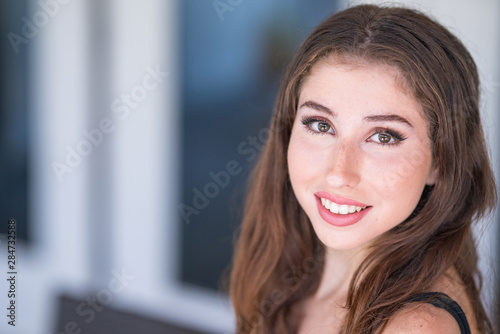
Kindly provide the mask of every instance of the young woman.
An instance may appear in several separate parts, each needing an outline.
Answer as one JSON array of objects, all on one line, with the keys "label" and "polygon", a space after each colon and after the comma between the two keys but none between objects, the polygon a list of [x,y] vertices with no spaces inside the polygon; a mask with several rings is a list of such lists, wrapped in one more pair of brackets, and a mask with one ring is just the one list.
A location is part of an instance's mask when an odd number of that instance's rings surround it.
[{"label": "young woman", "polygon": [[271,134],[253,175],[232,268],[230,292],[236,315],[238,333],[490,333],[493,329],[480,299],[480,276],[471,225],[493,208],[496,202],[496,193],[478,110],[479,82],[475,63],[461,42],[447,30],[421,13],[409,9],[361,5],[346,10],[326,19],[303,43],[292,62],[282,83],[271,125]]}]

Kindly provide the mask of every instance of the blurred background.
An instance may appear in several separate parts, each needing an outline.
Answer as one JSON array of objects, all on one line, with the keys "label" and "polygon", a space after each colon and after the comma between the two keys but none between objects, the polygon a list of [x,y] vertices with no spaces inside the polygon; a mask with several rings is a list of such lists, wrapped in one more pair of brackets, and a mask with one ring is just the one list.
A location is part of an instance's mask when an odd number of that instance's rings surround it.
[{"label": "blurred background", "polygon": [[[246,179],[267,137],[267,127],[280,80],[290,57],[315,26],[331,13],[365,1],[233,0],[134,0],[5,0],[0,3],[0,26],[2,39],[0,53],[0,258],[2,271],[0,282],[0,332],[29,334],[72,333],[233,333],[234,321],[225,289],[232,250],[233,234],[239,223]],[[404,2],[436,18],[464,41],[478,64],[482,81],[483,120],[497,178],[500,170],[499,158],[500,80],[500,3],[495,0],[470,1],[423,0]],[[494,316],[499,282],[499,217],[496,213],[475,230],[481,253],[481,268],[485,276],[484,295]],[[8,325],[7,236],[9,219],[16,219],[16,327]]]}]

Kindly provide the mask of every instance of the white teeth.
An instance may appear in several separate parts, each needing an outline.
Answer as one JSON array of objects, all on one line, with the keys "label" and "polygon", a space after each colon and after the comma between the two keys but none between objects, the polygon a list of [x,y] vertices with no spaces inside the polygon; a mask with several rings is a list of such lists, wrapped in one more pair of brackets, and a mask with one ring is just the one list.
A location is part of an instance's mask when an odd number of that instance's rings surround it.
[{"label": "white teeth", "polygon": [[338,214],[339,212],[339,205],[337,203],[333,202],[331,202],[330,211],[333,213]]},{"label": "white teeth", "polygon": [[332,213],[344,215],[353,213],[358,212],[359,212],[367,207],[359,207],[351,205],[340,205],[327,199],[323,198],[321,198],[321,202],[323,206],[332,212]]}]

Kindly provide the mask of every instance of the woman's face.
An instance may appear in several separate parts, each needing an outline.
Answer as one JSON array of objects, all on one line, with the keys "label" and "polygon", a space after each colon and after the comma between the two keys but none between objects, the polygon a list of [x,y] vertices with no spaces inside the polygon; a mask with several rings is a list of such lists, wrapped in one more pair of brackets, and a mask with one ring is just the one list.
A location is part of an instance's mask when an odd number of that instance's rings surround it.
[{"label": "woman's face", "polygon": [[302,86],[288,150],[288,165],[291,182],[296,197],[308,216],[318,237],[329,248],[341,250],[364,248],[372,240],[405,220],[415,208],[426,184],[433,184],[436,174],[432,167],[431,145],[428,136],[428,125],[419,102],[403,90],[398,80],[398,70],[388,66],[364,64],[337,64],[332,57],[316,64]]}]

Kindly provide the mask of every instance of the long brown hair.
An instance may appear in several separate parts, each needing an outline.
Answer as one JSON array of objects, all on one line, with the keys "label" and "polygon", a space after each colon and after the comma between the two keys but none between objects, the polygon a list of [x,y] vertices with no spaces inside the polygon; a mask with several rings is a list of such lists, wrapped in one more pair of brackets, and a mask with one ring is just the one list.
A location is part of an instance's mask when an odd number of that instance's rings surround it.
[{"label": "long brown hair", "polygon": [[350,284],[346,306],[348,310],[341,333],[375,333],[382,330],[390,317],[414,294],[426,291],[450,268],[454,268],[463,282],[475,313],[478,330],[483,333],[491,333],[493,329],[480,299],[481,279],[477,266],[477,255],[470,224],[487,214],[496,204],[495,183],[486,148],[479,112],[479,81],[475,63],[463,44],[445,28],[418,11],[404,8],[360,5],[333,15],[320,24],[303,43],[289,66],[278,95],[270,128],[270,136],[252,176],[243,218],[232,265],[230,292],[237,320],[237,333],[294,333],[298,328],[291,315],[292,306],[312,294],[318,286],[323,268],[324,247],[317,238],[307,217],[294,195],[288,176],[286,156],[301,86],[314,64],[328,56],[394,66],[402,74],[404,85],[421,104],[429,123],[429,137],[432,144],[433,160],[438,172],[436,184],[425,188],[415,212],[406,220],[380,237],[356,272]]}]

